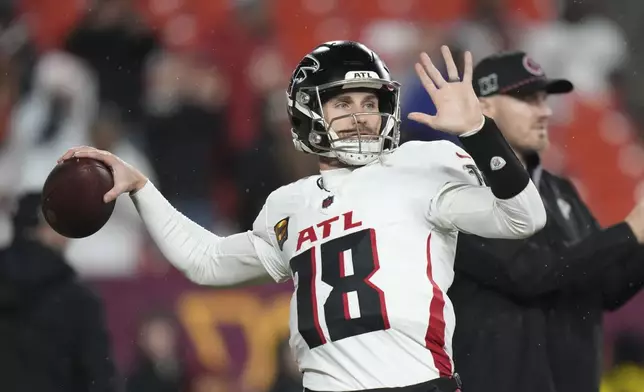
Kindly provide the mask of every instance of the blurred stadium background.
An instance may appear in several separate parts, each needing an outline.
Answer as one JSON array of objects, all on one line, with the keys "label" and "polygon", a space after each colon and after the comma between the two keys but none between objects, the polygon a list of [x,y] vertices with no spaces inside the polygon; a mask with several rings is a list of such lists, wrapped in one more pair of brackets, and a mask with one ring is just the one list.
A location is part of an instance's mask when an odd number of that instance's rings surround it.
[{"label": "blurred stadium background", "polygon": [[[249,228],[268,193],[280,185],[316,171],[316,159],[299,155],[292,149],[284,105],[284,91],[290,72],[301,56],[322,40],[359,39],[380,53],[404,87],[403,111],[432,106],[413,74],[412,64],[419,51],[435,52],[440,44],[472,51],[476,59],[503,49],[525,49],[553,76],[567,77],[576,84],[576,93],[552,101],[556,113],[551,132],[553,144],[544,161],[549,170],[571,176],[602,225],[619,222],[644,194],[644,40],[644,2],[633,0],[344,0],[1,0],[0,7],[0,235],[3,244],[13,235],[7,218],[13,195],[41,187],[58,156],[70,146],[86,144],[109,150],[143,170],[180,211],[220,234]],[[104,299],[118,367],[124,377],[139,373],[142,356],[168,357],[178,365],[182,388],[168,381],[166,391],[288,391],[276,381],[291,370],[290,358],[281,351],[287,332],[289,285],[215,290],[192,285],[166,262],[147,237],[128,197],[121,197],[110,223],[94,236],[73,242],[66,253],[70,262]],[[643,294],[618,312],[606,315],[604,365],[608,376],[621,370],[619,358],[644,358],[644,298]],[[644,391],[643,362],[627,369],[633,377],[623,377],[622,386]],[[431,138],[437,135],[404,123],[404,138]]]}]

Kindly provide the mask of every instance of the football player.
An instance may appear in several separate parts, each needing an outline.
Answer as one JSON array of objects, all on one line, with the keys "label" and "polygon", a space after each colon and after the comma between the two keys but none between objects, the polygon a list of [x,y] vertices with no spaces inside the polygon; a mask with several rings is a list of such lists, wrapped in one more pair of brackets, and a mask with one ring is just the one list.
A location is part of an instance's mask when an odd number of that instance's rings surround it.
[{"label": "football player", "polygon": [[217,236],[181,215],[140,172],[110,153],[87,147],[72,148],[60,160],[83,156],[101,160],[112,168],[116,186],[104,196],[107,202],[128,191],[155,242],[170,261],[196,283],[215,286],[231,285],[268,276],[278,282],[294,280],[290,317],[290,344],[302,372],[305,391],[362,391],[395,389],[399,391],[457,391],[461,385],[453,371],[451,339],[455,324],[453,308],[445,293],[452,282],[456,239],[459,231],[495,238],[525,238],[545,226],[545,210],[535,186],[491,119],[484,118],[472,86],[472,54],[466,53],[462,81],[447,46],[441,50],[449,73],[446,81],[424,52],[415,70],[438,110],[436,117],[414,112],[409,118],[461,137],[465,150],[447,141],[411,142],[399,146],[400,88],[378,55],[358,42],[338,41],[321,44],[302,59],[294,71],[287,90],[287,107],[295,149],[320,156],[320,174],[281,187],[270,195],[250,231],[225,237]]}]

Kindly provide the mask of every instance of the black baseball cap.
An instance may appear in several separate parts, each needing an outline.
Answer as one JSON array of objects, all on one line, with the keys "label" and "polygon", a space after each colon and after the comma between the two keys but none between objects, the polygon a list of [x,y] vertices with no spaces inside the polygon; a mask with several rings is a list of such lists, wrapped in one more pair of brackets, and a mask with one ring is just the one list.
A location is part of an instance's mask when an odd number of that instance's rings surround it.
[{"label": "black baseball cap", "polygon": [[543,90],[549,94],[561,94],[571,92],[574,84],[565,79],[551,79],[547,78],[541,66],[524,52],[520,51],[497,53],[482,59],[475,67],[473,71],[473,86],[477,96],[482,97],[487,97],[499,94],[504,94],[518,96],[528,95]]},{"label": "black baseball cap", "polygon": [[41,193],[37,192],[22,194],[17,202],[17,208],[13,216],[13,221],[14,231],[17,235],[22,234],[23,230],[32,229],[36,227],[44,221],[41,215]]}]

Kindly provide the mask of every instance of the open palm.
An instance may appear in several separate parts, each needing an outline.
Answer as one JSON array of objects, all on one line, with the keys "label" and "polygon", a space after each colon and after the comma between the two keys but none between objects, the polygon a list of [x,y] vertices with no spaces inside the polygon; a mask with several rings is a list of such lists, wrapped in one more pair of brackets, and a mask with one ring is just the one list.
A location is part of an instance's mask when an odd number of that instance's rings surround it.
[{"label": "open palm", "polygon": [[464,73],[462,81],[450,51],[447,46],[442,46],[441,50],[445,63],[449,81],[445,80],[433,63],[430,57],[424,52],[420,54],[420,62],[415,64],[415,69],[421,82],[431,98],[437,110],[437,114],[433,116],[425,113],[414,112],[409,114],[408,118],[412,120],[426,125],[434,129],[457,135],[463,134],[479,128],[483,122],[483,116],[478,99],[472,87],[472,78],[473,70],[471,53],[467,51],[464,56]]}]

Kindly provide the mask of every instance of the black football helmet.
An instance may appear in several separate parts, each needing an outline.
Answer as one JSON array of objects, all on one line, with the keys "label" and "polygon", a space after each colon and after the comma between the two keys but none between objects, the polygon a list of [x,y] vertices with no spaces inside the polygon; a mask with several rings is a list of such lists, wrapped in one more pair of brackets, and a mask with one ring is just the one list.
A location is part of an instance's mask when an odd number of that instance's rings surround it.
[{"label": "black football helmet", "polygon": [[[390,152],[398,147],[400,136],[400,84],[392,80],[388,69],[378,55],[361,43],[350,41],[333,41],[321,44],[303,58],[293,72],[287,92],[287,108],[292,128],[293,141],[296,149],[305,152],[338,159],[347,165],[362,165],[372,162],[386,152]],[[325,119],[322,110],[323,103],[334,96],[349,90],[360,90],[374,91],[379,100],[379,113],[356,113],[332,119]],[[333,122],[341,118],[352,117],[357,125],[356,115],[381,115],[380,131],[376,139],[373,135],[368,138],[358,136],[340,137],[333,128]]]}]

